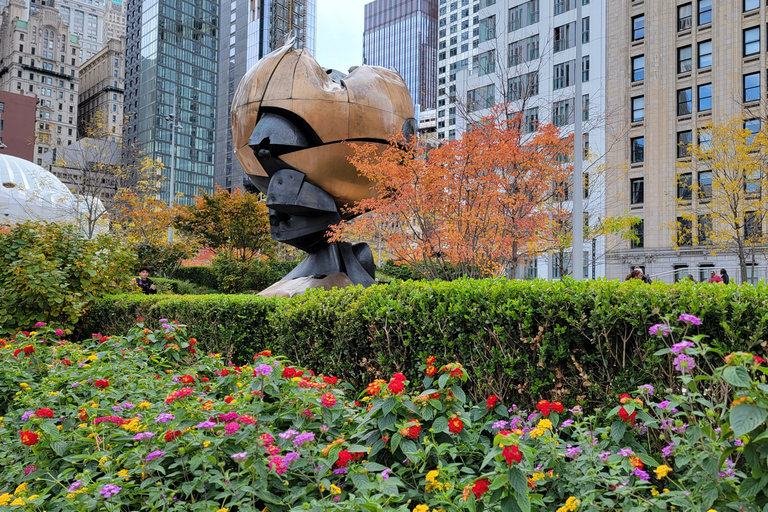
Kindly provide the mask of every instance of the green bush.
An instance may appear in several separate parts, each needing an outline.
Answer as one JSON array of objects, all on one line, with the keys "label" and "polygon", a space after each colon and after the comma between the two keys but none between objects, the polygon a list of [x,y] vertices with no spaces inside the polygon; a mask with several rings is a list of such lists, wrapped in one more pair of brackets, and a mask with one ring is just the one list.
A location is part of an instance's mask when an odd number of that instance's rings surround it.
[{"label": "green bush", "polygon": [[211,266],[191,266],[189,267],[180,267],[175,270],[172,277],[176,279],[187,281],[209,289],[217,290],[218,284],[218,280]]},{"label": "green bush", "polygon": [[387,260],[379,267],[379,271],[389,277],[402,280],[419,280],[424,279],[423,273],[406,264],[398,264],[391,260]]},{"label": "green bush", "polygon": [[86,307],[98,296],[115,291],[118,282],[123,281],[133,263],[131,254],[109,235],[101,235],[93,239],[86,238],[73,225],[39,222],[25,222],[0,232],[0,334],[14,333],[19,329],[28,328],[38,322],[54,322],[66,329],[74,327]]},{"label": "green bush", "polygon": [[281,279],[296,267],[298,261],[266,261],[254,260],[250,262],[244,262],[226,255],[221,255],[215,258],[212,266],[180,267],[173,274],[174,278],[191,282],[205,288],[230,293],[258,292],[273,284]]},{"label": "green bush", "polygon": [[183,295],[189,295],[212,294],[219,293],[216,291],[184,280],[160,278],[154,278],[153,281],[156,285],[159,293],[165,293]]},{"label": "green bush", "polygon": [[464,362],[474,381],[468,392],[477,398],[491,393],[520,404],[529,404],[532,396],[548,393],[568,403],[596,402],[613,393],[649,382],[664,390],[675,385],[672,369],[653,354],[664,345],[648,333],[648,327],[661,321],[660,312],[695,314],[704,321],[692,334],[706,334],[712,346],[725,352],[741,350],[764,353],[768,322],[768,285],[739,287],[686,283],[672,285],[609,281],[554,281],[461,280],[450,282],[401,282],[373,287],[311,292],[291,299],[268,299],[253,296],[139,297],[110,297],[99,300],[90,310],[82,332],[122,333],[140,316],[155,322],[161,318],[176,318],[192,326],[194,337],[211,340],[221,336],[221,345],[210,350],[231,354],[235,363],[244,363],[257,351],[269,348],[318,371],[334,374],[357,386],[375,376],[400,371],[411,377],[428,355]]}]

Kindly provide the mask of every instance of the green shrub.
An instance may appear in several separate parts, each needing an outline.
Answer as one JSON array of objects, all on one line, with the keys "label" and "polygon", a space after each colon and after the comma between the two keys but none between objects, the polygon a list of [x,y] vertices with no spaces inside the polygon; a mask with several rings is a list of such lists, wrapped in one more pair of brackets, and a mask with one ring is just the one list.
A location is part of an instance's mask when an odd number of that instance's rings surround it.
[{"label": "green shrub", "polygon": [[385,275],[395,279],[406,280],[419,280],[424,279],[423,273],[407,264],[397,264],[392,260],[386,260],[379,268],[378,270]]},{"label": "green shrub", "polygon": [[191,266],[189,267],[180,267],[175,270],[172,277],[176,279],[187,281],[206,288],[215,290],[218,286],[218,280],[211,266]]},{"label": "green shrub", "polygon": [[213,259],[212,270],[216,276],[219,290],[226,293],[258,292],[264,289],[283,278],[287,274],[296,266],[299,262],[276,262],[256,260],[245,262],[227,255],[222,254]]},{"label": "green shrub", "polygon": [[218,293],[217,291],[206,288],[184,280],[160,278],[154,278],[153,282],[157,285],[158,293],[164,294],[163,293],[183,295],[189,295],[212,294]]},{"label": "green shrub", "polygon": [[38,322],[55,322],[67,330],[73,327],[91,301],[101,295],[114,292],[118,282],[124,281],[133,262],[131,253],[123,248],[115,239],[108,235],[101,235],[93,239],[85,238],[76,227],[70,225],[40,222],[25,222],[0,232],[0,334],[14,333],[19,329],[28,328]]},{"label": "green shrub", "polygon": [[686,282],[673,285],[610,281],[553,281],[459,280],[451,282],[400,282],[367,288],[315,291],[290,299],[268,299],[250,296],[217,296],[136,298],[120,296],[101,299],[91,307],[82,332],[123,333],[140,316],[155,322],[161,318],[176,318],[191,325],[200,340],[222,336],[221,346],[210,350],[232,354],[234,363],[246,363],[255,351],[269,348],[322,372],[335,374],[358,386],[373,376],[399,371],[411,376],[429,354],[448,360],[463,360],[474,381],[468,392],[475,398],[492,393],[521,405],[528,404],[532,396],[549,393],[568,403],[598,402],[608,394],[649,382],[664,390],[674,385],[674,380],[655,352],[662,347],[659,340],[648,334],[648,327],[661,321],[660,312],[696,314],[704,324],[693,328],[695,334],[706,334],[712,346],[723,351],[765,351],[768,331],[768,286],[716,286]]}]

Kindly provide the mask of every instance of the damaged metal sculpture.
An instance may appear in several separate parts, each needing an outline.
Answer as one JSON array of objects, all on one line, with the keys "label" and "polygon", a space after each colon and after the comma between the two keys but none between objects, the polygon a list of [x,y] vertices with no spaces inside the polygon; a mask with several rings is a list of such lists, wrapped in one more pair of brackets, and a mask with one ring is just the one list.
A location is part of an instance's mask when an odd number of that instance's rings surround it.
[{"label": "damaged metal sculpture", "polygon": [[308,51],[294,49],[292,41],[262,59],[247,72],[235,92],[230,114],[236,154],[255,187],[267,196],[272,238],[308,252],[308,256],[282,281],[261,293],[267,295],[293,294],[295,284],[286,286],[284,282],[304,278],[308,287],[325,286],[323,276],[343,274],[337,283],[370,285],[375,282],[373,254],[367,244],[329,243],[325,237],[329,227],[351,217],[344,208],[373,195],[372,184],[359,174],[347,158],[353,152],[347,142],[367,142],[385,147],[393,131],[401,130],[405,136],[415,136],[416,125],[411,97],[403,80],[396,71],[374,66],[360,66],[351,69],[349,74],[322,68]]}]

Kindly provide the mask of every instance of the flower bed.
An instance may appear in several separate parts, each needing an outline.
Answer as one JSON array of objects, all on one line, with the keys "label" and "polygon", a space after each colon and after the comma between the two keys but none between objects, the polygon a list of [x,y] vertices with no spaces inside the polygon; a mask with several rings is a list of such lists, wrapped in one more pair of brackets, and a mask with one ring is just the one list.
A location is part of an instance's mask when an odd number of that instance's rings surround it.
[{"label": "flower bed", "polygon": [[650,328],[666,346],[656,354],[670,360],[678,375],[678,389],[661,390],[647,384],[606,403],[599,413],[541,396],[534,410],[525,411],[492,395],[477,405],[469,403],[463,389],[470,376],[458,362],[443,364],[431,355],[420,366],[420,384],[399,373],[371,382],[359,393],[333,376],[315,374],[265,350],[255,355],[250,365],[234,367],[217,354],[203,354],[183,325],[165,320],[160,329],[150,330],[140,322],[124,336],[99,336],[77,344],[63,340],[64,332],[44,325],[0,343],[0,392],[14,397],[0,423],[0,465],[0,505],[13,510],[150,510],[235,511],[342,510],[438,512],[460,510],[542,511],[609,510],[764,510],[768,499],[768,434],[765,427],[768,391],[763,358],[747,353],[728,354],[721,367],[708,367],[713,350],[698,336],[677,336],[700,321],[691,315]]}]

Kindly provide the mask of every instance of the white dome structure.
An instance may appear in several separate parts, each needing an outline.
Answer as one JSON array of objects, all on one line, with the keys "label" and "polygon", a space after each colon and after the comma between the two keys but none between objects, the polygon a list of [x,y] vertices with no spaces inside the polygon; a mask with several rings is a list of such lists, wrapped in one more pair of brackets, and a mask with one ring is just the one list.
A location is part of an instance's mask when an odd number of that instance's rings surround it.
[{"label": "white dome structure", "polygon": [[78,217],[76,197],[72,193],[57,177],[36,164],[16,157],[0,154],[0,217],[4,223],[8,222],[12,223],[23,222],[29,220],[40,220],[56,222],[76,222]]}]

